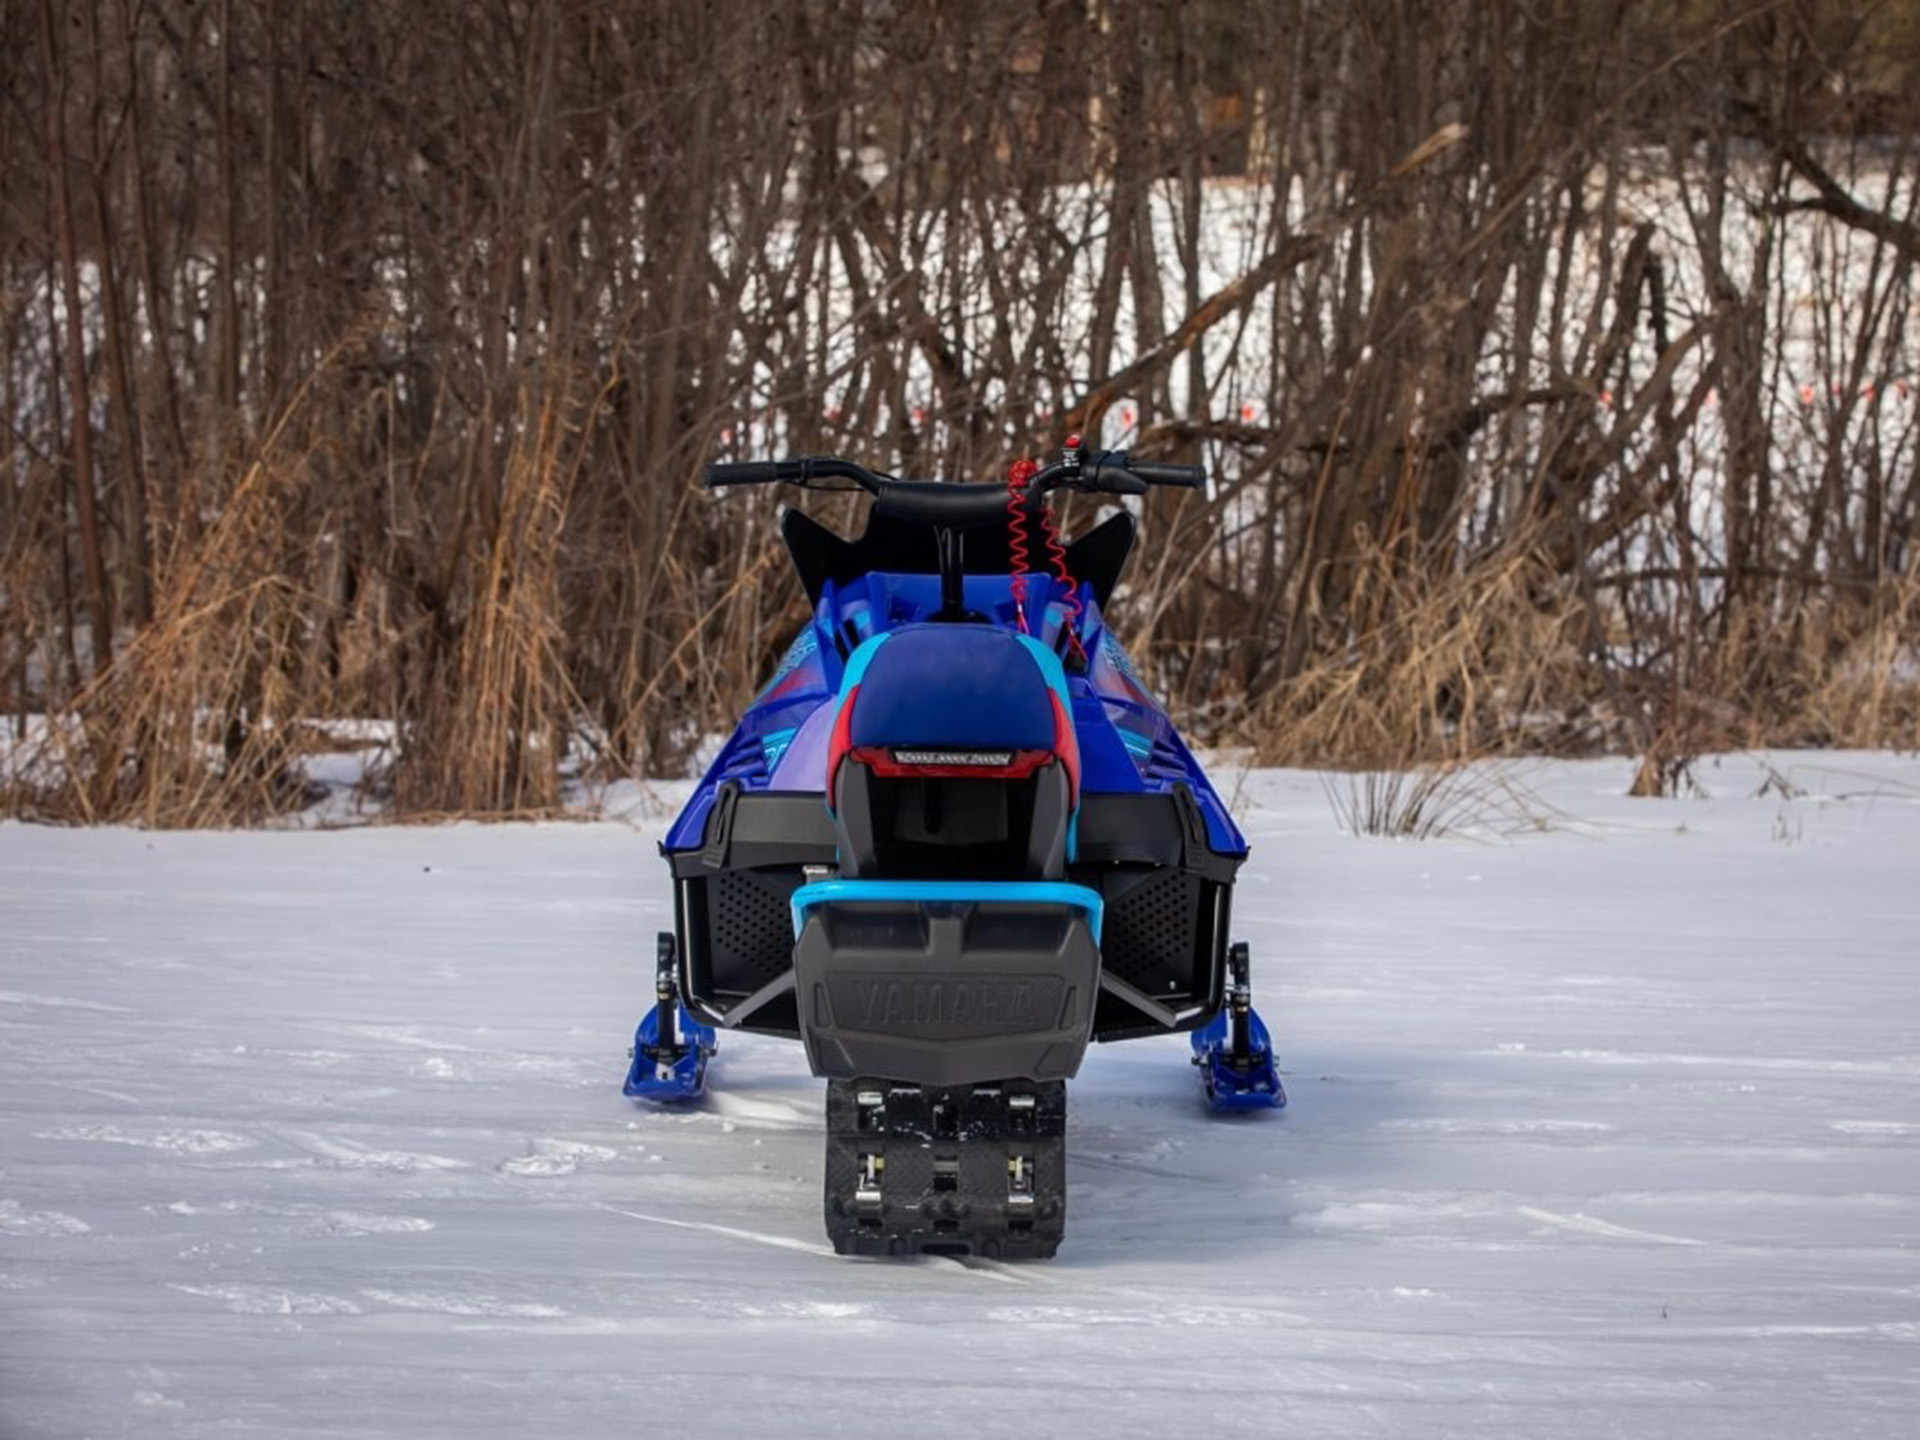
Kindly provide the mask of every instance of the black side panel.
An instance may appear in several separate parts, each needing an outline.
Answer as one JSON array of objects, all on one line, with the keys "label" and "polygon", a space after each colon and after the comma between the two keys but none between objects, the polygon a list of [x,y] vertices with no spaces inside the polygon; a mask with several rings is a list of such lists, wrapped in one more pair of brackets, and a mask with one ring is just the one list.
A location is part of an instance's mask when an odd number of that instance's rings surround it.
[{"label": "black side panel", "polygon": [[1162,1003],[1182,1004],[1191,999],[1197,983],[1204,986],[1206,978],[1206,929],[1202,908],[1205,881],[1194,873],[1171,868],[1147,869],[1133,868],[1104,875],[1103,898],[1108,902],[1103,933],[1103,962],[1106,970]]},{"label": "black side panel", "polygon": [[793,942],[789,897],[805,880],[804,866],[832,866],[836,855],[833,829],[821,794],[800,792],[746,793],[729,786],[711,812],[699,848],[666,853],[676,881],[685,999],[702,1019],[795,1038],[799,1032],[790,986]]},{"label": "black side panel", "polygon": [[817,606],[828,579],[842,585],[859,574],[857,548],[800,510],[788,509],[782,517],[782,534],[811,606]]},{"label": "black side panel", "polygon": [[1082,798],[1077,862],[1069,869],[1071,880],[1099,890],[1105,902],[1102,948],[1105,982],[1095,1018],[1095,1040],[1106,1041],[1195,1028],[1217,1010],[1223,994],[1229,901],[1233,880],[1244,856],[1214,852],[1207,844],[1204,822],[1187,791],[1156,795],[1088,794]]},{"label": "black side panel", "polygon": [[1104,609],[1108,603],[1134,543],[1136,528],[1134,516],[1122,510],[1067,545],[1066,552],[1068,573],[1092,586],[1098,604]]},{"label": "black side panel", "polygon": [[1084,793],[1079,821],[1076,869],[1107,864],[1138,864],[1179,867],[1193,870],[1221,883],[1231,883],[1245,855],[1212,851],[1208,843],[1204,821],[1189,791],[1182,786],[1167,794]]},{"label": "black side panel", "polygon": [[[787,509],[782,519],[783,536],[810,603],[817,605],[828,579],[841,587],[875,571],[911,574],[937,574],[940,568],[934,532],[928,523],[899,517],[876,505],[869,512],[866,530],[857,540],[848,541],[797,509]],[[1107,604],[1132,547],[1136,528],[1132,515],[1121,511],[1067,545],[1068,572],[1091,585],[1101,606]],[[1006,575],[1012,570],[1010,538],[1005,525],[993,524],[965,529],[962,542],[964,573],[972,575]]]},{"label": "black side panel", "polygon": [[1107,904],[1103,934],[1103,991],[1095,1018],[1095,1039],[1104,1042],[1198,1027],[1217,1010],[1223,998],[1230,888],[1186,871],[1115,866],[1100,878]]},{"label": "black side panel", "polygon": [[697,849],[665,852],[676,878],[685,878],[728,868],[833,863],[836,843],[832,821],[820,792],[781,791],[745,792],[732,782],[724,784],[708,817],[701,845]]},{"label": "black side panel", "polygon": [[784,867],[770,870],[733,870],[718,872],[699,887],[706,953],[705,988],[715,993],[743,997],[778,979],[792,964],[792,926],[789,901],[803,877],[797,869]]}]

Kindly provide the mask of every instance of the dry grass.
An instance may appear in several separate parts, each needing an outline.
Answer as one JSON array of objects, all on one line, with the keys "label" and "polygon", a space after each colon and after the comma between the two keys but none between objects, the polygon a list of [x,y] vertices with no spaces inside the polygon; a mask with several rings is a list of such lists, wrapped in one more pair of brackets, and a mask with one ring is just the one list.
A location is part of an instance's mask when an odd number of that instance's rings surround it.
[{"label": "dry grass", "polygon": [[1812,600],[1778,602],[1779,615],[1762,614],[1731,627],[1732,633],[1704,651],[1683,684],[1668,680],[1651,709],[1640,763],[1630,794],[1667,798],[1697,790],[1691,771],[1700,754],[1765,747],[1920,750],[1920,579],[1911,576],[1882,585],[1863,601],[1838,588],[1816,592]]},{"label": "dry grass", "polygon": [[1532,550],[1520,543],[1502,548],[1459,572],[1435,577],[1400,566],[1378,546],[1362,547],[1354,613],[1373,618],[1251,707],[1241,728],[1261,763],[1409,775],[1402,783],[1363,785],[1340,804],[1344,816],[1382,814],[1381,826],[1349,825],[1363,833],[1414,833],[1435,813],[1447,814],[1450,768],[1475,759],[1526,754],[1638,753],[1641,759],[1630,794],[1671,797],[1693,789],[1692,768],[1700,754],[1768,746],[1920,750],[1920,576],[1884,584],[1865,602],[1826,592],[1781,620],[1754,619],[1716,638],[1626,663],[1609,617],[1596,613]]},{"label": "dry grass", "polygon": [[1510,763],[1450,761],[1398,770],[1372,771],[1322,776],[1322,786],[1340,829],[1350,836],[1421,840],[1458,836],[1485,839],[1553,828],[1565,818],[1539,798]]},{"label": "dry grass", "polygon": [[[314,721],[385,696],[399,739],[382,777],[389,818],[529,817],[563,813],[568,760],[597,729],[577,689],[562,593],[563,538],[578,462],[565,384],[523,402],[532,419],[507,458],[485,525],[470,525],[438,640],[419,619],[396,628],[376,576],[343,605],[324,526],[312,520],[318,444],[283,422],[197,534],[162,559],[154,618],[61,713],[10,746],[0,781],[0,809],[52,822],[205,827],[255,823],[308,802],[302,759],[334,744]],[[1248,710],[1249,764],[1309,766],[1349,772],[1324,784],[1343,830],[1408,838],[1506,832],[1553,822],[1497,756],[1638,751],[1634,794],[1684,794],[1697,756],[1716,750],[1803,746],[1920,749],[1920,581],[1884,586],[1871,605],[1820,603],[1783,626],[1752,625],[1693,656],[1683,684],[1670,671],[1608,672],[1594,657],[1592,614],[1529,548],[1513,545],[1456,574],[1410,571],[1378,547],[1363,550],[1353,610],[1369,621]],[[706,709],[748,682],[775,551],[740,556],[730,584],[675,637],[627,713],[672,705],[666,675],[691,668],[707,676]],[[337,660],[321,663],[317,635],[331,624]]]},{"label": "dry grass", "polygon": [[190,546],[182,543],[161,567],[153,621],[130,639],[102,673],[78,692],[64,718],[50,723],[21,751],[0,800],[11,813],[67,823],[134,823],[157,828],[248,824],[303,804],[308,798],[297,762],[303,737],[298,721],[312,698],[301,692],[302,643],[314,597],[300,578],[312,569],[283,520],[283,509],[304,482],[304,457],[283,453],[284,426],[276,431]]},{"label": "dry grass", "polygon": [[1805,672],[1803,711],[1807,742],[1842,748],[1920,750],[1920,566],[1913,573],[1883,591],[1859,615],[1824,613],[1799,647]]},{"label": "dry grass", "polygon": [[1252,708],[1248,734],[1260,764],[1376,770],[1454,763],[1489,754],[1586,750],[1605,738],[1586,718],[1595,677],[1577,649],[1579,608],[1529,547],[1506,547],[1461,573],[1434,577],[1397,568],[1391,555],[1376,545],[1363,553],[1355,612],[1376,617],[1337,653],[1326,652]]},{"label": "dry grass", "polygon": [[472,588],[458,608],[462,621],[442,685],[428,686],[405,734],[394,778],[394,802],[407,814],[545,816],[561,812],[560,768],[584,711],[568,676],[559,587],[560,544],[571,480],[566,399],[558,387],[543,400],[522,405],[538,422],[515,444],[501,489],[497,521],[464,571]]}]

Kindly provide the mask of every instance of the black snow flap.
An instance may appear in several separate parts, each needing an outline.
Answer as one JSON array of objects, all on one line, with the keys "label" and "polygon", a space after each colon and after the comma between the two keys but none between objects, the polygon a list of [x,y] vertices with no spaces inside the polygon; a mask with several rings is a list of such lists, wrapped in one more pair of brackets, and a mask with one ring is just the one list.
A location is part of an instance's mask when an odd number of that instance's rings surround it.
[{"label": "black snow flap", "polygon": [[1070,906],[1026,901],[935,902],[848,900],[814,906],[794,950],[802,1038],[815,1073],[832,1078],[875,1076],[921,1085],[956,1086],[1017,1077],[1040,1081],[1074,1076],[1088,1044],[1099,987],[1100,954],[1082,911]]}]

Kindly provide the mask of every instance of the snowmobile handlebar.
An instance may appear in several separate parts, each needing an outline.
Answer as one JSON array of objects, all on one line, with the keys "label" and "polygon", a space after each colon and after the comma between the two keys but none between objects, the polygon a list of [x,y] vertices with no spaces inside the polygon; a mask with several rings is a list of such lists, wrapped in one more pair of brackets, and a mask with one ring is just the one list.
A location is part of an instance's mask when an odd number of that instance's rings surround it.
[{"label": "snowmobile handlebar", "polygon": [[[704,475],[707,489],[786,482],[806,489],[819,480],[848,480],[881,501],[913,495],[922,501],[941,492],[955,492],[952,496],[1002,487],[905,480],[876,473],[852,461],[830,456],[807,456],[775,461],[717,462],[709,464]],[[1205,481],[1205,467],[1133,460],[1127,450],[1096,451],[1072,447],[1062,450],[1060,457],[1034,474],[1024,488],[1033,499],[1055,488],[1107,494],[1140,495],[1152,487],[1199,488]]]}]

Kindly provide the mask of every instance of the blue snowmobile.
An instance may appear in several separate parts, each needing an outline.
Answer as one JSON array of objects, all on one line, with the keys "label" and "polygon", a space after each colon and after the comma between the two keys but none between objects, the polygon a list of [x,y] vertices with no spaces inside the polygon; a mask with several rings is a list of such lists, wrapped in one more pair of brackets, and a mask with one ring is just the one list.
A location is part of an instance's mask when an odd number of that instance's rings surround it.
[{"label": "blue snowmobile", "polygon": [[625,1094],[659,1102],[698,1097],[720,1028],[798,1039],[827,1087],[825,1228],[839,1254],[935,1253],[1051,1257],[1065,1231],[1065,1085],[1091,1043],[1187,1031],[1209,1103],[1228,1110],[1285,1105],[1268,1033],[1252,1006],[1247,945],[1228,943],[1230,891],[1248,847],[1215,790],[1101,619],[1136,535],[1124,509],[1063,545],[1046,501],[1054,489],[1120,497],[1203,483],[1203,470],[1085,449],[1072,439],[1048,466],[1020,461],[1005,485],[903,481],[830,456],[708,466],[708,487],[778,484],[870,494],[865,533],[846,539],[794,508],[783,515],[783,536],[813,612],[661,844],[675,883],[676,930],[658,937],[655,1007],[639,1025]]}]

